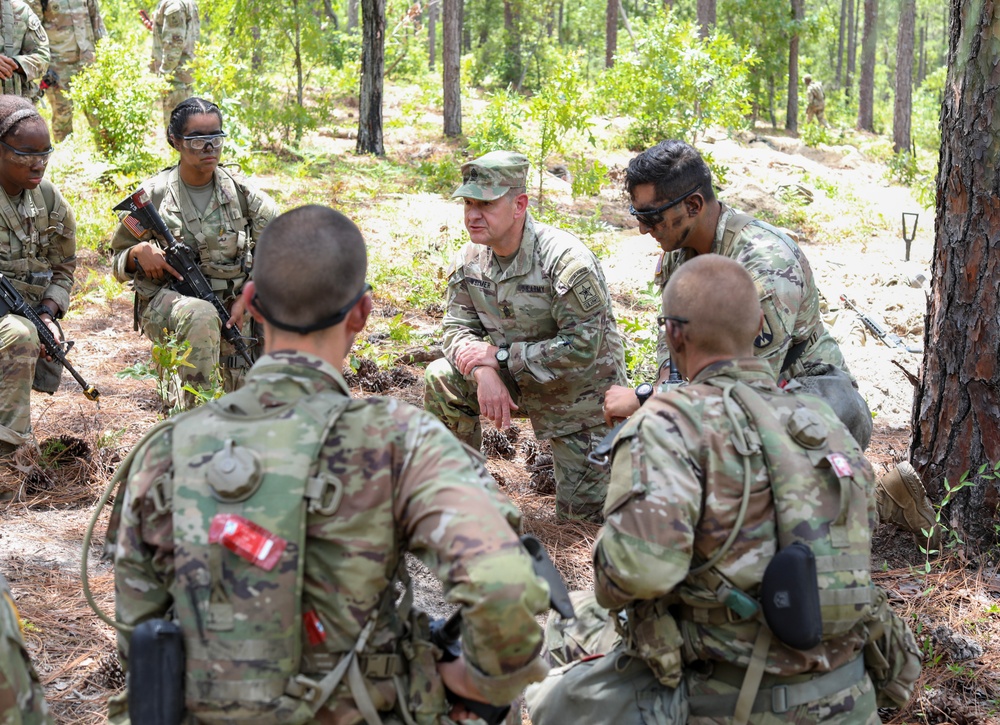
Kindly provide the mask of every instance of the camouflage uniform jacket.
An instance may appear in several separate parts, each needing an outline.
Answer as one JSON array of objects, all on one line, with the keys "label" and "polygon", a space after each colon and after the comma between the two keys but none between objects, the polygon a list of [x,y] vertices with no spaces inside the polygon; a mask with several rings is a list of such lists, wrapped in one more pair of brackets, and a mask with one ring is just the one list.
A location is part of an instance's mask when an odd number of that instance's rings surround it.
[{"label": "camouflage uniform jacket", "polygon": [[[335,425],[320,453],[321,472],[343,483],[343,498],[334,515],[309,512],[306,519],[303,610],[314,608],[326,630],[325,653],[303,642],[303,673],[323,673],[337,660],[328,655],[348,651],[396,578],[407,551],[416,555],[444,582],[447,599],[463,606],[463,651],[477,685],[496,702],[510,702],[528,684],[544,677],[547,668],[538,657],[543,636],[534,616],[548,607],[548,588],[538,579],[507,518],[516,520],[517,511],[496,487],[477,455],[456,441],[442,424],[427,413],[390,397],[352,400]],[[142,442],[128,473],[115,549],[116,619],[129,625],[167,614],[171,608],[171,585],[174,579],[173,466],[171,428],[166,427]],[[331,365],[308,354],[285,351],[263,356],[248,373],[246,385],[265,408],[295,402],[308,395],[328,391],[350,396],[341,374]],[[393,610],[381,616],[369,642],[369,650],[399,653],[404,624]],[[326,706],[335,712],[331,721],[348,725],[362,721],[343,683]],[[391,711],[397,698],[392,679],[368,679],[369,689],[378,711]],[[119,639],[123,660],[127,657],[127,641]],[[329,663],[317,670],[315,663],[325,654]],[[198,410],[175,419],[178,425]]]},{"label": "camouflage uniform jacket", "polygon": [[[817,397],[780,391],[765,361],[753,358],[717,362],[701,371],[688,385],[653,397],[629,420],[617,439],[605,513],[607,522],[595,546],[595,589],[600,605],[614,609],[627,608],[630,625],[641,629],[643,621],[672,616],[665,607],[689,600],[684,593],[690,590],[689,572],[696,563],[707,561],[721,548],[734,527],[743,494],[743,459],[733,443],[734,424],[726,412],[721,387],[738,380],[769,394],[788,396],[789,406],[805,407],[819,415],[831,430],[842,431],[848,458],[863,485],[850,487],[869,520],[856,525],[874,525],[873,472],[831,409]],[[777,548],[775,509],[765,457],[758,452],[750,458],[751,484],[748,509],[738,537],[714,568],[734,586],[755,597],[766,567]],[[759,626],[755,620],[700,624],[679,614],[684,661],[719,660],[746,668]],[[850,661],[866,642],[862,626],[806,651],[793,650],[775,639],[770,646],[766,671],[781,676],[833,670]],[[739,405],[734,405],[737,425],[747,427],[748,417]],[[824,480],[813,479],[808,486],[833,485]],[[813,517],[826,515],[817,509]]]},{"label": "camouflage uniform jacket", "polygon": [[[19,198],[12,200],[0,189],[0,272],[9,277],[28,302],[34,306],[45,299],[51,299],[58,305],[60,313],[64,313],[69,306],[76,264],[76,227],[73,212],[59,191],[47,180],[43,180],[37,189],[23,191]],[[46,276],[51,271],[51,281],[30,285],[32,274]]]},{"label": "camouflage uniform jacket", "polygon": [[151,19],[153,24],[152,71],[158,74],[172,73],[193,60],[195,47],[200,37],[200,26],[197,2],[193,0],[161,0],[154,11]]},{"label": "camouflage uniform jacket", "polygon": [[90,63],[94,62],[97,41],[105,37],[107,33],[99,9],[97,0],[49,0],[43,19],[49,41],[53,66],[70,65],[80,63]]},{"label": "camouflage uniform jacket", "polygon": [[19,617],[6,580],[0,573],[0,721],[6,725],[44,725],[52,722],[44,697],[44,693],[37,674],[26,652],[22,638]]},{"label": "camouflage uniform jacket", "polygon": [[509,371],[520,390],[519,406],[527,411],[538,438],[559,437],[603,423],[603,393],[610,385],[625,383],[624,355],[603,273],[596,257],[578,240],[566,232],[535,222],[528,214],[520,247],[506,271],[502,269],[491,248],[469,242],[458,254],[449,271],[447,310],[444,320],[444,353],[451,362],[463,344],[484,340],[510,349]]},{"label": "camouflage uniform jacket", "polygon": [[17,62],[24,75],[15,72],[11,78],[3,81],[3,93],[31,97],[37,86],[32,82],[41,77],[49,66],[50,58],[49,41],[40,19],[23,0],[0,0],[0,32],[3,42],[3,54]]},{"label": "camouflage uniform jacket", "polygon": [[[177,166],[165,170],[142,183],[174,238],[193,249],[198,257],[201,269],[217,293],[227,302],[234,298],[251,272],[254,243],[264,228],[279,212],[271,197],[220,167],[216,169],[214,180],[215,193],[205,210],[199,213],[180,178]],[[133,278],[126,268],[129,251],[139,241],[124,225],[120,225],[110,244],[114,253],[112,266],[115,277],[122,283]],[[159,289],[159,285],[150,279],[141,279],[136,282],[140,300],[149,300]]]},{"label": "camouflage uniform jacket", "polygon": [[[806,341],[805,348],[784,377],[791,378],[808,374],[809,368],[817,364],[830,364],[851,376],[839,346],[826,329],[821,318],[819,296],[809,262],[794,241],[777,228],[755,219],[728,243],[724,243],[726,223],[737,211],[723,204],[711,252],[727,257],[741,264],[751,274],[758,292],[765,318],[763,330],[754,343],[756,356],[767,361],[775,377],[780,374],[786,354],[794,344]],[[661,290],[676,269],[695,254],[689,249],[684,249],[660,256],[654,279]],[[670,358],[663,331],[659,334],[657,349],[658,366],[661,370]]]},{"label": "camouflage uniform jacket", "polygon": [[818,111],[825,109],[825,97],[822,85],[819,81],[812,81],[807,88],[807,107],[812,110]]}]

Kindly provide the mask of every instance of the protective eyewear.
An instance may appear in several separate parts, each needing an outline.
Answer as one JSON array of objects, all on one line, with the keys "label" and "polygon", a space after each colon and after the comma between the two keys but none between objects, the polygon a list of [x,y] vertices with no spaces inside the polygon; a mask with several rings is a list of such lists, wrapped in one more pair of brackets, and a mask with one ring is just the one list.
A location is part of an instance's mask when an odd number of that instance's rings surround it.
[{"label": "protective eyewear", "polygon": [[252,304],[269,323],[282,330],[293,332],[303,335],[331,327],[342,322],[358,302],[367,294],[372,291],[372,286],[366,283],[358,294],[343,307],[326,318],[310,325],[301,326],[288,323],[275,319],[263,305],[258,295],[254,295]]},{"label": "protective eyewear", "polygon": [[690,319],[674,316],[668,315],[658,316],[657,320],[658,326],[662,328],[665,327],[668,321],[673,322],[679,324],[686,324],[690,322]]},{"label": "protective eyewear", "polygon": [[190,150],[201,151],[207,147],[212,150],[220,148],[224,142],[225,133],[221,132],[217,134],[203,135],[182,136],[183,145]]},{"label": "protective eyewear", "polygon": [[20,163],[30,165],[35,159],[39,160],[43,163],[47,164],[50,156],[53,152],[54,148],[50,147],[46,150],[42,151],[24,151],[16,148],[0,140],[0,144],[15,155],[15,160]]},{"label": "protective eyewear", "polygon": [[629,208],[629,213],[635,217],[639,222],[648,227],[652,228],[659,224],[663,219],[663,212],[679,204],[684,200],[700,189],[701,183],[685,193],[661,206],[654,209],[644,210],[636,210],[631,204]]}]

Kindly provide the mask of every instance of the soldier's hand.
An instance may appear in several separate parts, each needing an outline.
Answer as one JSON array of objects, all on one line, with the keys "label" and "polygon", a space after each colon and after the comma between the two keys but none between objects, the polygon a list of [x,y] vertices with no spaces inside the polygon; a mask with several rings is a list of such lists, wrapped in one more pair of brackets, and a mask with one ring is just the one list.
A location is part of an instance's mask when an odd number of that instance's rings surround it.
[{"label": "soldier's hand", "polygon": [[[456,695],[463,698],[480,702],[487,702],[486,698],[470,679],[464,657],[448,662],[439,661],[437,665],[438,672],[447,688]],[[462,722],[468,719],[474,719],[478,717],[461,704],[453,704],[449,716],[453,722]]]},{"label": "soldier's hand", "polygon": [[629,417],[638,410],[640,406],[639,401],[633,389],[625,386],[613,385],[605,394],[603,412],[606,425],[612,427],[619,421]]},{"label": "soldier's hand", "polygon": [[166,253],[155,245],[148,242],[140,242],[131,249],[129,253],[130,257],[128,271],[135,272],[134,263],[136,259],[146,275],[152,279],[159,281],[170,275],[179,280],[183,279],[182,275],[166,262]]},{"label": "soldier's hand", "polygon": [[[63,342],[62,336],[59,329],[50,313],[40,313],[39,318],[45,323],[53,337],[58,342]],[[44,344],[40,344],[39,357],[51,362],[53,358],[48,353]]]},{"label": "soldier's hand", "polygon": [[0,77],[4,80],[10,79],[19,69],[18,64],[12,59],[4,55],[0,54]]},{"label": "soldier's hand", "polygon": [[484,342],[473,342],[463,346],[455,355],[455,365],[463,375],[469,375],[476,366],[483,366],[499,370],[499,364],[495,356],[498,350],[497,346]]},{"label": "soldier's hand", "polygon": [[497,370],[486,366],[480,366],[475,373],[475,377],[477,384],[477,391],[481,414],[487,417],[498,428],[503,430],[509,427],[511,422],[511,412],[519,409],[513,401]]},{"label": "soldier's hand", "polygon": [[247,306],[245,301],[243,295],[238,295],[230,311],[230,317],[226,324],[226,328],[234,328],[238,330],[242,329],[243,321]]}]

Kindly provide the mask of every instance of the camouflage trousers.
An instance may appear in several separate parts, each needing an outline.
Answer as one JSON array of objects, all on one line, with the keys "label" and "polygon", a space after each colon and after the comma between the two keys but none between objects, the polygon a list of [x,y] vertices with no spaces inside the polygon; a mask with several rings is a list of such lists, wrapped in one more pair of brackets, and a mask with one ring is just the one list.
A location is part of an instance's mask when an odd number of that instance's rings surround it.
[{"label": "camouflage trousers", "polygon": [[0,444],[5,443],[10,445],[1,447],[20,446],[29,441],[31,436],[30,395],[39,353],[39,340],[37,330],[27,319],[9,313],[0,319],[0,392]]},{"label": "camouflage trousers", "polygon": [[[556,485],[556,513],[560,519],[601,521],[609,480],[609,472],[595,467],[587,461],[588,454],[595,449],[607,432],[607,427],[602,424],[550,439]],[[482,431],[479,406],[475,383],[469,382],[447,359],[439,359],[429,364],[425,372],[424,408],[440,419],[459,440],[478,450],[482,444]],[[515,381],[504,371],[501,376],[514,402],[519,404],[519,392]],[[530,416],[532,411],[525,411]]]},{"label": "camouflage trousers", "polygon": [[806,110],[806,124],[815,121],[825,127],[830,127],[825,118],[825,107],[817,107],[809,106]]},{"label": "camouflage trousers", "polygon": [[[168,407],[180,406],[184,410],[198,406],[199,397],[184,389],[185,385],[200,390],[208,390],[218,385],[220,373],[224,392],[231,392],[242,386],[247,368],[241,358],[232,359],[234,351],[221,337],[221,320],[213,305],[200,299],[184,296],[168,288],[161,288],[150,300],[140,315],[139,322],[144,335],[154,343],[163,344],[171,335],[178,343],[187,342],[191,345],[185,363],[177,366],[178,385],[168,385],[164,401]],[[248,316],[244,324],[244,333],[249,334],[250,321]],[[220,358],[223,362],[220,371]]]},{"label": "camouflage trousers", "polygon": [[169,87],[164,91],[163,100],[163,110],[164,128],[169,127],[170,116],[173,109],[182,102],[193,95],[193,77],[187,68],[179,67],[171,74],[164,74]]},{"label": "camouflage trousers", "polygon": [[[577,617],[566,621],[555,613],[550,614],[545,631],[544,655],[553,666],[545,680],[528,688],[525,698],[533,725],[564,723],[614,723],[618,725],[654,725],[727,723],[731,721],[732,711],[716,712],[735,702],[746,670],[724,665],[685,668],[681,684],[677,689],[663,685],[646,663],[627,654],[614,625],[616,615],[599,606],[593,592],[572,592],[571,596]],[[858,660],[845,667],[855,667],[859,673],[855,681],[828,695],[779,713],[768,708],[752,713],[749,722],[758,725],[799,724],[874,725],[878,722],[874,686]],[[816,683],[807,676],[784,678],[765,674],[760,686],[761,691],[808,681]]]},{"label": "camouflage trousers", "polygon": [[52,109],[52,119],[51,128],[54,141],[59,142],[65,139],[73,130],[73,105],[69,93],[71,86],[71,79],[88,64],[79,62],[64,64],[51,63],[50,68],[58,75],[59,83],[58,88],[49,87],[45,92],[45,96]]},{"label": "camouflage trousers", "polygon": [[44,725],[53,722],[47,707],[42,686],[23,643],[18,615],[6,580],[0,574],[0,722],[10,725]]}]

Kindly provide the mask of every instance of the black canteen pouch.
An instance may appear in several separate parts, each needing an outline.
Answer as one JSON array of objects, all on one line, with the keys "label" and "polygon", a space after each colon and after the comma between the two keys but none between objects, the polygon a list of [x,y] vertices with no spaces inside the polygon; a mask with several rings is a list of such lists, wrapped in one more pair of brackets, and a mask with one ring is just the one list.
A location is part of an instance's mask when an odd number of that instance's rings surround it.
[{"label": "black canteen pouch", "polygon": [[182,633],[176,622],[152,618],[135,627],[130,642],[128,668],[128,710],[131,723],[153,725],[180,725],[184,716],[184,694],[185,662]]},{"label": "black canteen pouch", "polygon": [[815,556],[809,547],[798,541],[779,550],[765,569],[760,590],[760,599],[765,621],[773,633],[782,643],[796,650],[809,650],[820,643],[823,630]]}]

